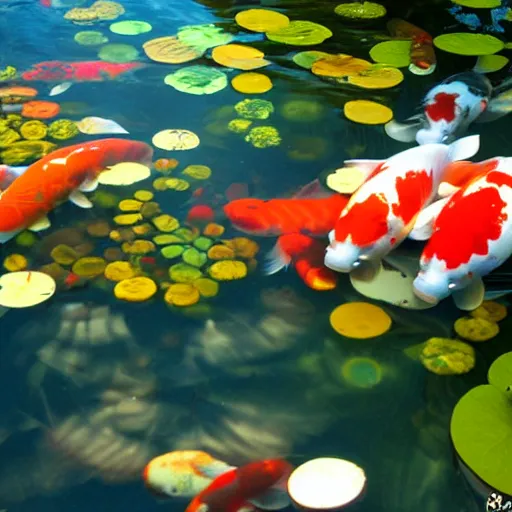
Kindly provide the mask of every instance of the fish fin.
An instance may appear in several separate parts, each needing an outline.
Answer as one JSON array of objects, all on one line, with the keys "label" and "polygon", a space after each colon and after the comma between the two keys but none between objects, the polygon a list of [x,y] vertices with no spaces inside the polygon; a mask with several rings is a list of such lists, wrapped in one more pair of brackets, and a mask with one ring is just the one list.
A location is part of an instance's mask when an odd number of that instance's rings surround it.
[{"label": "fish fin", "polygon": [[354,159],[345,161],[343,167],[338,169],[327,177],[327,185],[330,189],[343,194],[352,194],[368,179],[377,168],[385,162],[385,160]]},{"label": "fish fin", "polygon": [[212,480],[216,479],[219,476],[229,471],[236,469],[236,467],[228,464],[222,461],[217,460],[204,465],[200,464],[194,463],[191,464],[197,472]]},{"label": "fish fin", "polygon": [[298,199],[319,198],[323,198],[333,196],[332,191],[325,189],[317,178],[299,189],[291,198]]},{"label": "fish fin", "polygon": [[51,225],[51,223],[47,216],[45,216],[39,219],[28,228],[30,231],[37,232],[42,231],[49,228]]},{"label": "fish fin", "polygon": [[419,114],[408,119],[403,122],[400,122],[393,120],[385,124],[384,128],[387,135],[391,138],[397,141],[406,143],[415,142],[417,132],[425,125],[425,121],[423,115]]},{"label": "fish fin", "polygon": [[260,509],[265,510],[279,510],[287,507],[290,503],[290,499],[285,489],[271,487],[271,488],[248,501]]},{"label": "fish fin", "polygon": [[485,287],[483,281],[480,277],[475,277],[468,286],[460,290],[453,291],[452,296],[455,304],[460,310],[467,311],[471,311],[480,306],[484,299],[485,295]]},{"label": "fish fin", "polygon": [[485,292],[484,299],[487,300],[494,300],[505,296],[512,293],[512,289],[508,289],[506,290],[486,290]]},{"label": "fish fin", "polygon": [[451,198],[451,196],[445,197],[431,204],[427,207],[420,211],[416,218],[414,225],[408,236],[411,240],[422,241],[428,240],[432,236],[434,223],[441,211]]},{"label": "fish fin", "polygon": [[480,135],[471,135],[458,140],[449,145],[449,161],[465,160],[472,157],[478,152],[480,145]]},{"label": "fish fin", "polygon": [[69,200],[74,204],[79,207],[84,208],[92,208],[93,206],[92,202],[82,193],[78,190],[74,190],[69,196]]},{"label": "fish fin", "polygon": [[86,180],[80,185],[79,190],[83,192],[91,192],[96,190],[98,186],[99,182],[98,179],[94,178],[96,179]]},{"label": "fish fin", "polygon": [[291,258],[279,247],[279,240],[270,252],[266,255],[265,259],[265,263],[263,267],[263,275],[270,275],[274,274],[287,267],[291,262]]},{"label": "fish fin", "polygon": [[437,195],[439,198],[445,198],[452,195],[459,190],[460,187],[457,187],[451,184],[446,182],[442,182],[439,186],[438,188]]},{"label": "fish fin", "polygon": [[493,121],[502,117],[512,112],[512,90],[509,90],[500,94],[499,94],[491,99],[485,111],[479,115],[476,121],[479,123],[483,123]]}]

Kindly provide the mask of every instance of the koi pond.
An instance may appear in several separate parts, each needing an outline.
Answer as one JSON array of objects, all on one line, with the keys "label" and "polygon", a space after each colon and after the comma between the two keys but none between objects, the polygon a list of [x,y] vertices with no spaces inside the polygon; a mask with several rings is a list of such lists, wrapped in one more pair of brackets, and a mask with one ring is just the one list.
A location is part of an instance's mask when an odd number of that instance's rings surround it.
[{"label": "koi pond", "polygon": [[243,3],[230,0],[1,0],[0,5],[0,445],[0,512],[81,510],[200,512],[279,510],[335,510],[408,512],[504,510],[512,492],[512,330],[509,295],[512,291],[512,116],[512,8],[508,0],[409,0],[347,1],[263,0]]}]

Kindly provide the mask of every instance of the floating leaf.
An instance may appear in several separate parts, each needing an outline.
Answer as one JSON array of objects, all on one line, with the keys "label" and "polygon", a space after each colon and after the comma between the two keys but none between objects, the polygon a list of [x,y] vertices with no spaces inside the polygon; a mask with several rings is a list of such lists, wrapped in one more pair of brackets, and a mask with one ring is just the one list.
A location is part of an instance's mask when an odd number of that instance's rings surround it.
[{"label": "floating leaf", "polygon": [[152,26],[148,23],[143,21],[129,20],[117,22],[110,25],[110,31],[116,34],[123,35],[137,35],[141,34],[146,33],[152,30]]},{"label": "floating leaf", "polygon": [[179,228],[180,225],[178,219],[167,214],[164,214],[159,216],[152,219],[153,223],[158,230],[162,232],[167,233],[174,231]]},{"label": "floating leaf", "polygon": [[261,94],[267,92],[272,89],[273,86],[271,80],[265,74],[248,72],[246,73],[242,73],[233,78],[231,82],[232,87],[238,92],[246,94]]},{"label": "floating leaf", "polygon": [[120,201],[118,205],[119,210],[123,212],[138,212],[141,210],[143,203],[140,201],[132,199],[127,199]]},{"label": "floating leaf", "polygon": [[185,168],[182,173],[195,179],[200,180],[204,180],[210,178],[212,172],[209,166],[193,164],[195,165],[190,165]]},{"label": "floating leaf", "polygon": [[53,139],[58,140],[68,140],[76,136],[80,133],[77,123],[68,119],[59,119],[52,122],[48,127],[48,136]]},{"label": "floating leaf", "polygon": [[377,19],[385,16],[387,12],[385,7],[381,4],[365,1],[363,2],[356,2],[339,4],[339,5],[335,7],[334,12],[338,15],[345,18],[353,20],[362,20]]},{"label": "floating leaf", "polygon": [[227,44],[233,40],[233,35],[224,32],[222,28],[218,27],[213,24],[202,24],[200,25],[195,25],[183,26],[178,30],[177,37],[183,43],[196,49],[202,53],[208,49],[220,45]]},{"label": "floating leaf", "polygon": [[231,260],[223,260],[213,263],[208,269],[208,274],[214,279],[218,281],[226,281],[242,279],[247,276],[247,267],[245,263],[241,261]]},{"label": "floating leaf", "polygon": [[384,41],[372,47],[370,51],[370,56],[375,62],[400,68],[409,66],[410,62],[411,41],[394,40],[390,41]]},{"label": "floating leaf", "polygon": [[247,143],[248,142],[257,148],[265,148],[279,146],[281,142],[281,138],[279,132],[275,127],[269,126],[258,126],[251,129],[244,139]]},{"label": "floating leaf", "polygon": [[98,177],[98,182],[103,185],[124,186],[130,185],[145,180],[150,176],[151,172],[149,168],[142,164],[134,162],[121,162],[102,172]]},{"label": "floating leaf", "polygon": [[299,21],[291,21],[288,26],[276,31],[266,33],[267,38],[272,41],[280,43],[298,46],[316,45],[321,43],[333,35],[331,31],[322,25],[309,21],[297,20]]},{"label": "floating leaf", "polygon": [[78,44],[85,46],[97,46],[108,42],[108,38],[102,32],[96,31],[82,31],[75,34],[74,39]]},{"label": "floating leaf", "polygon": [[61,265],[70,265],[76,261],[79,257],[77,252],[71,247],[67,245],[63,244],[59,244],[53,248],[50,254],[51,258],[57,263]]},{"label": "floating leaf", "polygon": [[466,7],[473,8],[495,8],[501,6],[502,0],[452,0],[453,3]]},{"label": "floating leaf", "polygon": [[48,130],[46,125],[41,121],[35,120],[25,122],[20,126],[19,131],[23,138],[27,140],[37,140],[44,139],[47,135]]},{"label": "floating leaf", "polygon": [[236,104],[234,108],[239,115],[247,119],[256,119],[263,120],[268,118],[274,111],[274,106],[270,101],[258,99],[245,99]]},{"label": "floating leaf", "polygon": [[307,69],[311,69],[314,63],[319,60],[331,57],[332,55],[328,53],[320,51],[310,50],[312,51],[306,51],[300,52],[294,55],[292,59],[294,63],[303,68]]},{"label": "floating leaf", "polygon": [[82,133],[90,135],[101,134],[127,134],[128,132],[116,122],[112,120],[94,116],[90,116],[84,118],[76,123],[76,125],[80,131]]},{"label": "floating leaf", "polygon": [[44,273],[40,272],[20,271],[22,272],[11,272],[0,277],[0,306],[12,308],[24,308],[37,305],[49,299],[54,295],[56,288],[56,284],[53,278]]},{"label": "floating leaf", "polygon": [[122,261],[115,261],[108,264],[104,270],[104,274],[106,278],[112,281],[118,282],[123,280],[132,278],[136,276],[136,270],[130,262]]},{"label": "floating leaf", "polygon": [[139,57],[139,51],[133,46],[125,44],[115,44],[111,43],[103,46],[98,53],[98,57],[102,60],[107,62],[116,63],[124,63],[131,62],[135,60]]},{"label": "floating leaf", "polygon": [[198,268],[188,265],[184,263],[179,263],[174,265],[169,268],[169,276],[171,280],[180,283],[188,283],[202,277],[202,272]]},{"label": "floating leaf", "polygon": [[164,80],[166,84],[181,92],[197,95],[212,94],[220,91],[226,87],[228,83],[227,76],[224,72],[211,67],[200,65],[195,66],[190,66],[180,69],[174,73],[167,75]]},{"label": "floating leaf", "polygon": [[353,302],[341,305],[334,309],[330,316],[330,323],[334,330],[345,337],[363,339],[379,336],[385,333],[390,329],[392,322],[390,317],[382,308],[368,303],[360,302]]},{"label": "floating leaf", "polygon": [[73,264],[72,271],[75,274],[81,277],[93,278],[99,275],[103,274],[106,267],[106,263],[104,259],[99,257],[84,257],[79,259]]},{"label": "floating leaf", "polygon": [[176,178],[170,178],[165,181],[167,189],[169,189],[179,191],[184,191],[189,189],[191,184],[187,181],[182,179]]},{"label": "floating leaf", "polygon": [[492,73],[500,70],[506,66],[509,62],[508,58],[502,55],[482,55],[478,57],[478,58],[473,70],[478,73]]},{"label": "floating leaf", "polygon": [[316,76],[341,77],[355,76],[371,67],[371,63],[362,59],[355,58],[349,55],[340,54],[327,57],[324,59],[317,60],[312,66],[311,70]]},{"label": "floating leaf", "polygon": [[456,340],[434,337],[427,340],[422,349],[420,356],[420,360],[425,368],[435,374],[440,375],[459,375],[467,373],[475,366],[476,358],[474,349],[469,344]]},{"label": "floating leaf", "polygon": [[208,278],[200,278],[193,282],[193,286],[197,289],[202,297],[209,298],[213,297],[217,295],[219,290],[219,286],[218,282]]},{"label": "floating leaf", "polygon": [[461,337],[467,340],[475,342],[480,342],[489,340],[495,337],[499,334],[499,327],[497,323],[482,318],[462,317],[455,321],[454,328],[455,332]]},{"label": "floating leaf", "polygon": [[341,375],[343,379],[348,385],[360,388],[368,389],[375,386],[381,382],[383,373],[382,368],[377,361],[371,358],[363,357],[351,357],[345,361],[341,368]]},{"label": "floating leaf", "polygon": [[180,64],[194,60],[202,56],[204,52],[192,47],[188,46],[177,38],[173,36],[166,36],[148,41],[142,45],[147,56],[152,60],[156,62],[175,64]]},{"label": "floating leaf", "polygon": [[33,100],[23,104],[22,110],[21,112],[22,116],[29,118],[44,119],[48,119],[54,117],[58,115],[60,111],[60,107],[57,103],[46,101],[37,100]]},{"label": "floating leaf", "polygon": [[356,75],[347,77],[347,82],[352,85],[367,89],[385,89],[394,87],[400,84],[404,79],[403,73],[397,68],[380,64],[376,64],[362,71]]},{"label": "floating leaf", "polygon": [[476,318],[482,318],[491,322],[498,322],[502,320],[507,317],[507,310],[506,306],[497,302],[491,301],[483,301],[481,305],[475,310],[471,311],[470,315]]},{"label": "floating leaf", "polygon": [[232,68],[244,70],[250,70],[260,68],[269,65],[271,62],[264,59],[264,53],[252,47],[238,44],[229,44],[215,47],[212,52],[212,57],[215,62],[229,68]]},{"label": "floating leaf", "polygon": [[200,299],[200,293],[193,285],[184,283],[178,284],[172,284],[167,290],[164,299],[167,303],[171,305],[183,307],[192,305],[197,303]]},{"label": "floating leaf", "polygon": [[123,243],[121,247],[122,251],[126,254],[143,255],[147,254],[156,250],[155,246],[152,241],[145,240],[139,239],[141,240],[135,240]]},{"label": "floating leaf", "polygon": [[449,53],[453,53],[459,55],[473,56],[488,55],[496,53],[500,51],[504,48],[504,42],[493,36],[487,34],[465,33],[452,33],[440,35],[434,38],[433,42],[436,47]]},{"label": "floating leaf", "polygon": [[18,254],[11,254],[4,259],[3,266],[7,271],[12,272],[21,271],[26,269],[28,265],[28,262],[24,255]]},{"label": "floating leaf", "polygon": [[344,104],[344,115],[350,120],[362,124],[374,125],[377,124],[384,124],[388,122],[393,118],[393,111],[388,107],[372,101],[366,100],[352,100]]},{"label": "floating leaf", "polygon": [[212,246],[213,242],[214,241],[209,238],[205,238],[207,237],[200,236],[195,240],[193,245],[198,249],[202,251],[206,251]]},{"label": "floating leaf", "polygon": [[241,27],[254,32],[270,32],[279,30],[287,27],[290,22],[289,18],[283,14],[277,12],[264,9],[249,9],[239,12],[235,17],[235,22]]},{"label": "floating leaf", "polygon": [[151,279],[147,277],[133,277],[135,278],[125,279],[117,283],[114,289],[114,295],[119,299],[131,302],[139,302],[148,300],[154,295],[155,295],[158,289],[156,283]]},{"label": "floating leaf", "polygon": [[207,262],[207,255],[204,253],[193,247],[183,251],[182,258],[184,262],[192,266],[200,268]]},{"label": "floating leaf", "polygon": [[161,249],[161,252],[162,256],[168,259],[173,259],[178,257],[181,256],[185,249],[182,245],[178,245],[177,244],[173,245],[170,245]]},{"label": "floating leaf", "polygon": [[188,130],[178,129],[167,129],[159,132],[153,136],[152,142],[155,147],[166,150],[186,150],[193,149],[199,145],[200,141],[199,137],[194,133]]}]

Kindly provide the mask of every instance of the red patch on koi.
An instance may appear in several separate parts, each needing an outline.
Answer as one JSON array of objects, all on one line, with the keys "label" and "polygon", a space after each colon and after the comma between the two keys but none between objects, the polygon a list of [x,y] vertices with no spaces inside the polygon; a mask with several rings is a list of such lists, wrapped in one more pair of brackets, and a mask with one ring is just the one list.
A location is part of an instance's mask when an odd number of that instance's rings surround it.
[{"label": "red patch on koi", "polygon": [[398,197],[398,202],[392,205],[392,211],[395,216],[400,217],[405,225],[408,225],[414,218],[425,204],[425,202],[431,197],[433,182],[432,175],[423,170],[417,172],[412,170],[406,172],[405,177],[397,177],[395,185]]},{"label": "red patch on koi", "polygon": [[339,218],[335,226],[335,241],[344,241],[350,236],[353,244],[363,247],[373,244],[382,237],[386,235],[388,231],[388,224],[387,219],[389,211],[389,206],[384,197],[380,194],[372,194],[364,201],[360,203],[355,203],[349,210],[347,214]]},{"label": "red patch on koi", "polygon": [[[501,198],[498,190],[493,187],[488,187],[464,196],[462,190],[456,193],[448,205],[443,209],[436,222],[434,232],[424,250],[422,257],[423,261],[428,261],[435,256],[440,260],[444,261],[447,269],[454,269],[468,262],[473,255],[486,256],[489,250],[489,241],[497,240],[502,232],[502,225],[508,217],[503,211],[506,204]],[[464,222],[463,228],[460,223]]]},{"label": "red patch on koi", "polygon": [[434,102],[426,106],[425,110],[428,116],[432,121],[437,122],[443,120],[450,122],[454,120],[456,116],[455,112],[456,108],[456,100],[459,96],[459,94],[451,94],[440,92],[434,98]]},{"label": "red patch on koi", "polygon": [[386,163],[386,161],[379,163],[378,165],[370,174],[366,180],[367,181],[368,181],[377,175],[381,172],[389,168],[385,165]]},{"label": "red patch on koi", "polygon": [[502,172],[496,171],[489,172],[486,177],[486,180],[488,183],[495,184],[498,186],[507,186],[512,188],[512,176]]}]

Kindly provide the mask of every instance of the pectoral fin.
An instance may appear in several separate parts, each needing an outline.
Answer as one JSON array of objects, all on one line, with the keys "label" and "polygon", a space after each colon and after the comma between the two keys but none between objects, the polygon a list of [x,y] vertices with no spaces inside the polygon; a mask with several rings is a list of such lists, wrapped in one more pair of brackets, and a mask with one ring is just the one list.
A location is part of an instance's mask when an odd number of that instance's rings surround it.
[{"label": "pectoral fin", "polygon": [[432,235],[435,221],[440,213],[451,197],[451,196],[439,200],[431,204],[420,212],[416,218],[413,228],[409,234],[409,238],[413,240],[420,241],[428,240]]},{"label": "pectoral fin", "polygon": [[232,466],[222,461],[217,460],[204,465],[197,464],[193,464],[193,465],[197,472],[212,480],[223,474],[237,468],[234,466]]},{"label": "pectoral fin", "polygon": [[452,293],[452,296],[456,306],[461,310],[466,311],[471,311],[480,306],[484,299],[485,293],[485,287],[481,277],[475,277],[468,286],[460,290],[457,290]]},{"label": "pectoral fin", "polygon": [[51,225],[51,223],[47,216],[44,216],[33,224],[28,228],[30,231],[37,232],[42,231],[49,228]]},{"label": "pectoral fin", "polygon": [[86,180],[80,185],[79,190],[83,192],[92,192],[96,190],[98,186],[99,183],[97,179],[94,179],[90,180]]},{"label": "pectoral fin", "polygon": [[260,509],[265,510],[280,510],[289,506],[290,504],[290,499],[287,493],[284,489],[270,488],[269,490],[248,501]]},{"label": "pectoral fin", "polygon": [[70,194],[69,199],[73,204],[82,208],[91,208],[94,206],[91,202],[84,194],[77,190],[75,190]]},{"label": "pectoral fin", "polygon": [[492,99],[484,112],[477,118],[477,122],[481,123],[493,121],[502,117],[512,112],[512,90],[509,90],[500,94],[499,94]]},{"label": "pectoral fin", "polygon": [[423,116],[419,115],[410,118],[407,120],[401,123],[397,121],[393,120],[387,123],[384,128],[387,135],[391,138],[397,141],[407,143],[414,142],[416,139],[416,133],[426,124]]}]

